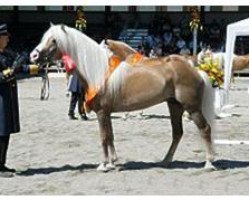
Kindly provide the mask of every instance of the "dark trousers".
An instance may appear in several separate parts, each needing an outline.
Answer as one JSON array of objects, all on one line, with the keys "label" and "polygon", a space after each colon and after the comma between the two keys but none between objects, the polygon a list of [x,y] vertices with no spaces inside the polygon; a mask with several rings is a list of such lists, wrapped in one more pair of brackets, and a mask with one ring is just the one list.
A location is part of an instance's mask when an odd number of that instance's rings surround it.
[{"label": "dark trousers", "polygon": [[7,152],[8,149],[10,136],[9,135],[7,136],[0,136],[0,166],[4,166],[6,162]]},{"label": "dark trousers", "polygon": [[74,115],[75,107],[76,109],[76,105],[78,102],[78,113],[81,115],[85,115],[85,111],[83,105],[84,100],[84,96],[79,93],[75,92],[73,92],[72,91],[71,96],[70,102],[68,115],[72,115],[70,116]]}]

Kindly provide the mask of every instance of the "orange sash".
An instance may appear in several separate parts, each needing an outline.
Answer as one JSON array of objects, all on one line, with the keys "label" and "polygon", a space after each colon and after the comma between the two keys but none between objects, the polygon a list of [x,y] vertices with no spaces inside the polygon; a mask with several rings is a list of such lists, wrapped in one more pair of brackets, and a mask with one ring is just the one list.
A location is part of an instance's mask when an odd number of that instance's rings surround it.
[{"label": "orange sash", "polygon": [[[87,91],[86,90],[85,99],[85,110],[89,112],[90,110],[89,108],[93,102],[93,100],[97,94],[99,90],[99,88],[89,87]],[[120,65],[121,61],[120,60],[117,56],[113,55],[109,60],[109,66],[107,71],[106,74],[105,80],[107,80],[116,68]],[[139,62],[143,57],[143,55],[139,53],[134,53],[131,58],[128,62],[129,64],[133,66]]]}]

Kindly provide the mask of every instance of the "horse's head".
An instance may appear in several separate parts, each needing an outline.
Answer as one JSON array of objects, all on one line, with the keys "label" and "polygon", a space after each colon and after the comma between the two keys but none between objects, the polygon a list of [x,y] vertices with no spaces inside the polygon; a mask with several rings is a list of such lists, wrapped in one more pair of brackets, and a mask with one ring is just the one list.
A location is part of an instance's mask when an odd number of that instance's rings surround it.
[{"label": "horse's head", "polygon": [[41,40],[41,41],[34,49],[30,54],[30,58],[31,62],[37,63],[41,65],[43,65],[53,60],[57,60],[61,58],[62,54],[59,48],[57,38],[55,37],[54,30],[56,28],[58,28],[58,26],[64,31],[65,31],[65,29],[63,25],[58,25],[54,26],[54,25],[51,24],[51,26],[45,33]]}]

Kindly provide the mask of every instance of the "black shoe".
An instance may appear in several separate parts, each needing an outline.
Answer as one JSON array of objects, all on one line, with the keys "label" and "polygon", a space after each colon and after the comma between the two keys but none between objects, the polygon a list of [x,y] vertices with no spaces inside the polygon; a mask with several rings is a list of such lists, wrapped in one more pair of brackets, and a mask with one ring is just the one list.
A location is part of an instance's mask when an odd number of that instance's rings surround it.
[{"label": "black shoe", "polygon": [[75,116],[76,115],[68,115],[70,120],[78,120],[77,116],[76,118]]},{"label": "black shoe", "polygon": [[0,177],[5,178],[10,178],[14,176],[14,173],[17,171],[15,169],[11,169],[6,167],[7,166],[0,166]]},{"label": "black shoe", "polygon": [[9,168],[4,165],[2,166],[0,166],[0,172],[10,172],[14,173],[17,171],[15,169]]},{"label": "black shoe", "polygon": [[82,114],[81,117],[81,119],[86,121],[87,119],[88,121],[88,117],[84,114]]}]

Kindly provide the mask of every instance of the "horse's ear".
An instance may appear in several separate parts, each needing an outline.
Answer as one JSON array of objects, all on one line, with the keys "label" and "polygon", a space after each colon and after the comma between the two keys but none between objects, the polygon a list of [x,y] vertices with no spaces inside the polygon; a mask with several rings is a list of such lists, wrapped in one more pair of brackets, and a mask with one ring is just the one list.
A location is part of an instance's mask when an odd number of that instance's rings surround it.
[{"label": "horse's ear", "polygon": [[50,23],[50,27],[54,26],[54,25],[51,21]]},{"label": "horse's ear", "polygon": [[66,33],[65,27],[66,26],[62,24],[61,27],[62,31]]}]

